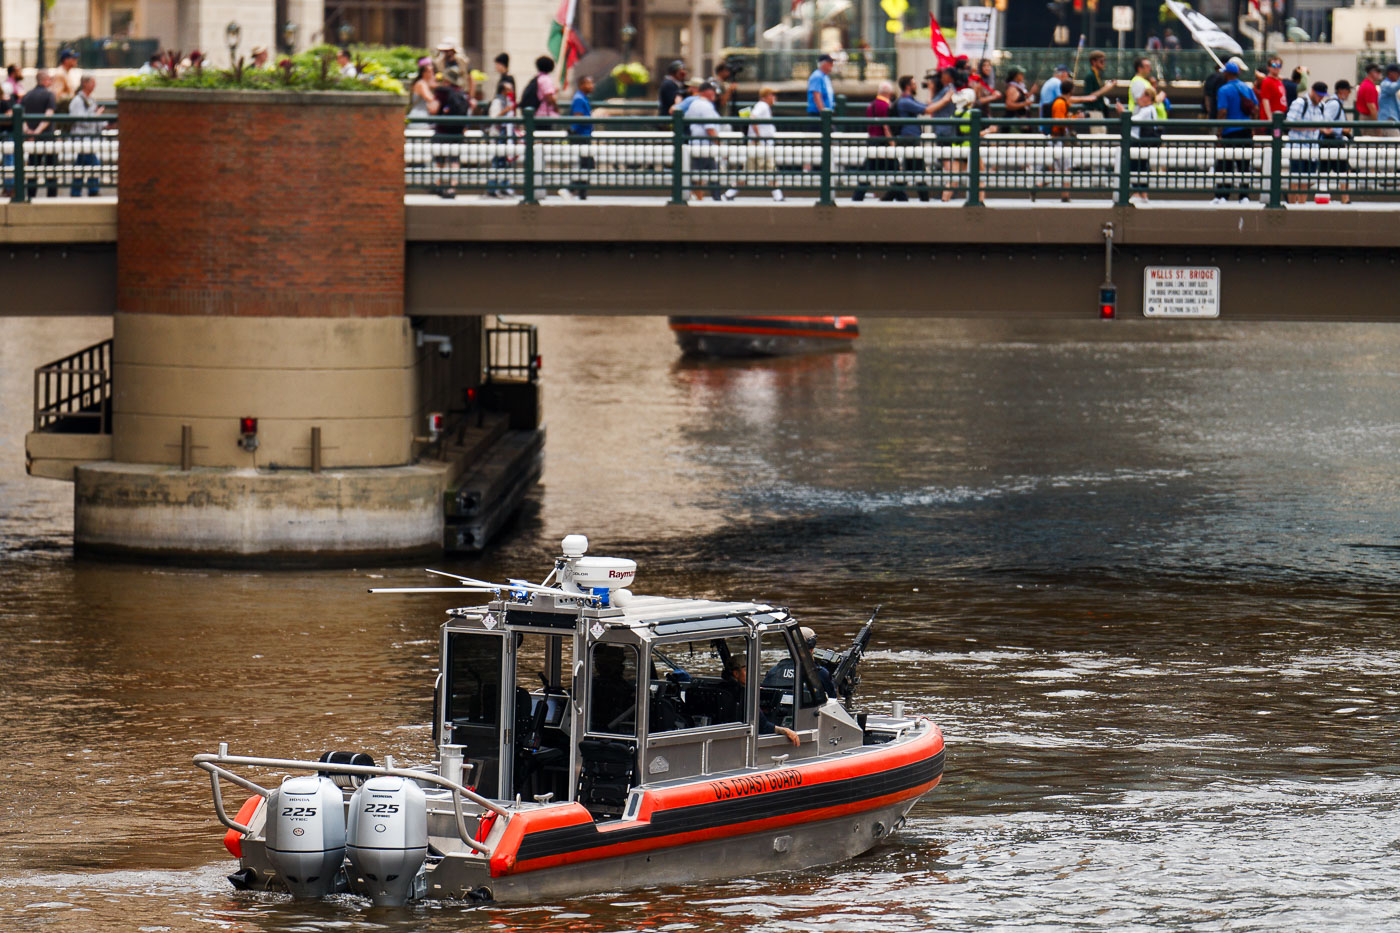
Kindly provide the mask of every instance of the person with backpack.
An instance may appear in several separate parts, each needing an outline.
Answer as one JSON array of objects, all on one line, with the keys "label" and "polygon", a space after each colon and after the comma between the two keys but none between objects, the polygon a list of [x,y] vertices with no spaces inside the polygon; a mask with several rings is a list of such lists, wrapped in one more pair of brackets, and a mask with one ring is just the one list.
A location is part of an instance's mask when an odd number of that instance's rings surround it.
[{"label": "person with backpack", "polygon": [[[1252,129],[1244,124],[1221,127],[1214,166],[1217,177],[1214,204],[1226,204],[1232,194],[1237,194],[1241,203],[1249,202],[1249,177],[1252,172]],[[1253,88],[1240,79],[1241,63],[1238,58],[1231,58],[1224,67],[1226,78],[1216,95],[1216,114],[1218,119],[1242,122],[1255,119],[1258,112],[1258,100]]]},{"label": "person with backpack", "polygon": [[555,61],[550,56],[540,56],[535,62],[537,73],[526,86],[519,99],[520,109],[533,108],[538,117],[559,115],[557,100],[558,86],[551,75],[555,67]]}]

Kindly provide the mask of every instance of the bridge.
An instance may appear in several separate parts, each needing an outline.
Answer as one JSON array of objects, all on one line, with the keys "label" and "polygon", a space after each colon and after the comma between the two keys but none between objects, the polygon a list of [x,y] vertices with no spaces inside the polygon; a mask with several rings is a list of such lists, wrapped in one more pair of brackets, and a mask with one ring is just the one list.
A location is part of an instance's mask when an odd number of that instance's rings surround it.
[{"label": "bridge", "polygon": [[[696,314],[851,313],[922,316],[985,314],[1081,318],[1097,314],[1097,287],[1111,276],[1125,312],[1141,308],[1143,272],[1149,266],[1211,266],[1221,269],[1223,314],[1232,319],[1389,320],[1396,314],[1382,302],[1332,300],[1334,276],[1344,275],[1352,295],[1378,294],[1391,285],[1400,234],[1400,139],[1361,135],[1334,146],[1296,135],[1330,127],[1353,133],[1357,124],[1248,124],[1262,135],[1224,141],[1213,134],[1234,125],[1198,120],[1168,120],[1162,138],[1136,138],[1130,121],[994,121],[985,126],[976,112],[966,121],[889,121],[893,131],[915,122],[924,134],[907,141],[871,141],[864,118],[826,117],[817,133],[786,117],[769,144],[743,138],[748,121],[729,119],[715,137],[698,141],[680,119],[592,118],[589,138],[567,132],[573,118],[505,121],[446,117],[452,136],[411,124],[404,138],[405,312],[411,315],[472,315],[502,313]],[[18,156],[2,179],[15,200],[0,207],[0,281],[7,314],[107,314],[116,309],[116,208],[113,198],[35,198],[52,180],[61,192],[96,178],[104,192],[115,189],[121,135],[29,141],[12,135],[0,146]],[[1042,136],[1041,126],[1074,128],[1076,136]],[[694,194],[735,193],[733,201],[695,200]],[[78,152],[96,152],[101,165],[77,165]],[[58,165],[30,166],[37,147]],[[1211,203],[1223,192],[1250,202]]]},{"label": "bridge", "polygon": [[[1393,320],[1400,138],[1377,137],[1329,146],[1308,135],[1316,125],[1249,124],[1261,134],[1225,140],[1209,134],[1232,127],[1171,120],[1172,134],[1142,139],[1140,123],[1047,120],[1050,128],[1103,130],[1043,136],[1036,121],[892,121],[915,132],[902,140],[871,139],[861,121],[824,116],[817,131],[779,119],[773,139],[746,140],[743,121],[725,121],[698,136],[682,120],[595,118],[591,135],[563,121],[457,119],[426,133],[404,124],[399,102],[384,95],[162,90],[122,98],[122,130],[31,139],[11,133],[0,148],[13,157],[0,176],[12,199],[0,208],[0,314],[114,314],[114,340],[38,368],[34,430],[25,444],[31,473],[75,481],[75,545],[84,553],[240,562],[349,561],[481,546],[539,475],[543,437],[531,330],[485,325],[491,314],[746,314],[987,315],[1095,319],[1105,315],[1103,285],[1116,285],[1118,317],[1139,315],[1173,288],[1164,273],[1213,284],[1208,311],[1235,320]],[[55,197],[76,187],[99,197]]]}]

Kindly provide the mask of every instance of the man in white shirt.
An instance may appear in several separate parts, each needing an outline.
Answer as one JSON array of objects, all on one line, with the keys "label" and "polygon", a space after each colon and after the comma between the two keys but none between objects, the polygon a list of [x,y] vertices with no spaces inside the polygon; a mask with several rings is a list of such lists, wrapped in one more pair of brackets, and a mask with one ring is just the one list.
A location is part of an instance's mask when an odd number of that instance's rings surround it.
[{"label": "man in white shirt", "polygon": [[[690,167],[692,172],[703,171],[714,172],[717,168],[717,159],[711,152],[713,141],[719,137],[720,125],[716,121],[720,118],[715,103],[719,90],[716,85],[706,81],[698,90],[685,112],[685,121],[688,126],[691,139],[691,154]],[[720,198],[717,180],[711,180],[712,196]],[[703,200],[703,191],[697,187],[694,193],[697,200]]]},{"label": "man in white shirt", "polygon": [[[774,185],[776,181],[775,148],[776,126],[770,121],[773,117],[772,107],[777,98],[776,91],[770,87],[763,87],[760,92],[759,99],[749,112],[751,123],[747,129],[748,143],[748,153],[746,161],[746,170],[751,173],[768,173],[767,183]],[[773,199],[781,202],[784,198],[781,188],[773,187],[772,194]],[[726,192],[726,197],[731,197],[730,192]]]},{"label": "man in white shirt", "polygon": [[353,78],[358,77],[358,70],[348,49],[344,48],[340,48],[337,52],[336,59],[342,77]]},{"label": "man in white shirt", "polygon": [[[1320,128],[1295,128],[1288,131],[1289,147],[1289,203],[1303,203],[1306,198],[1306,191],[1318,169],[1319,155],[1317,142],[1321,133]],[[1306,94],[1302,93],[1289,105],[1286,120],[1291,123],[1322,123],[1328,118],[1322,106],[1329,94],[1329,89],[1325,82],[1315,82]]]}]

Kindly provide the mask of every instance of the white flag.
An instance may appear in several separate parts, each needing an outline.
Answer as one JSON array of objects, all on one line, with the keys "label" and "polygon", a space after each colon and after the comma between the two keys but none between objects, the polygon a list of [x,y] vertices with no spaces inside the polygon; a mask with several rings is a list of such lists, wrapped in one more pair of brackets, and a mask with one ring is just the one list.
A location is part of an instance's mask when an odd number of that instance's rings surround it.
[{"label": "white flag", "polygon": [[1205,48],[1223,51],[1231,55],[1243,54],[1241,46],[1214,22],[1202,14],[1187,7],[1177,0],[1165,0],[1165,4],[1187,28],[1195,41]]}]

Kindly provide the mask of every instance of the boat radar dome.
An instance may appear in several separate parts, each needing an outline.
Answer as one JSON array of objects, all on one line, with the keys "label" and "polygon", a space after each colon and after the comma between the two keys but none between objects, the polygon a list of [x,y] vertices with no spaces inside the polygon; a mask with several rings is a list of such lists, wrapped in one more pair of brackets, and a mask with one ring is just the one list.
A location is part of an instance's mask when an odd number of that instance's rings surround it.
[{"label": "boat radar dome", "polygon": [[615,590],[624,602],[631,594],[623,588],[631,586],[636,574],[636,562],[630,559],[583,556],[587,549],[587,538],[582,535],[569,535],[562,541],[562,549],[565,556],[559,582],[561,590],[600,597],[604,605],[610,604]]}]

